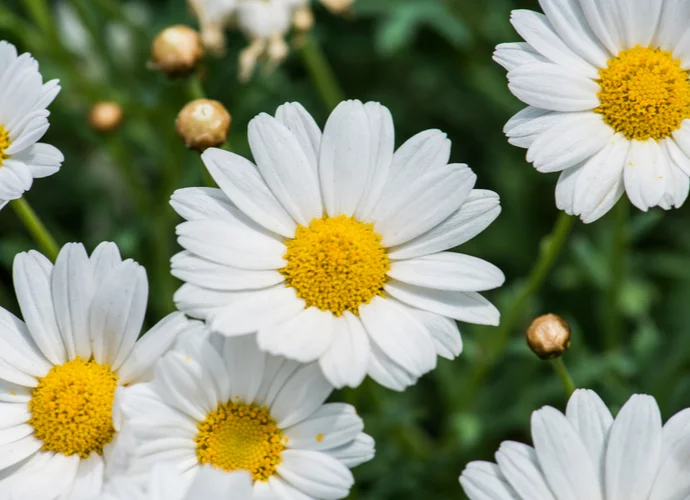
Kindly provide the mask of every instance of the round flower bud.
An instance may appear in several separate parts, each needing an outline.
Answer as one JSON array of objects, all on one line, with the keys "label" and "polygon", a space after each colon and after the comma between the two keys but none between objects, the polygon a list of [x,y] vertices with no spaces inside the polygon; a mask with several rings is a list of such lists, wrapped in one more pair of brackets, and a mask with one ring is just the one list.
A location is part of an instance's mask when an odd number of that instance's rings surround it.
[{"label": "round flower bud", "polygon": [[231,116],[221,103],[213,100],[203,99],[197,99],[187,104],[179,113],[176,122],[176,130],[188,148],[202,152],[208,148],[221,146],[227,139],[231,122]]},{"label": "round flower bud", "polygon": [[151,53],[151,63],[152,67],[161,71],[171,78],[190,74],[204,57],[204,47],[199,33],[188,26],[177,25],[165,29],[157,35],[152,44]]},{"label": "round flower bud", "polygon": [[526,337],[528,345],[535,354],[543,359],[551,359],[559,357],[570,347],[570,341],[571,331],[567,322],[559,316],[552,314],[547,314],[536,318],[528,328]]},{"label": "round flower bud", "polygon": [[353,0],[321,0],[321,3],[332,12],[337,13],[343,13],[349,10],[353,4]]},{"label": "round flower bud", "polygon": [[90,125],[96,132],[103,133],[108,133],[113,131],[121,125],[124,115],[121,107],[118,103],[109,101],[102,101],[94,104],[90,110],[88,120]]},{"label": "round flower bud", "polygon": [[313,12],[310,7],[306,6],[300,6],[295,12],[293,18],[293,25],[297,31],[305,32],[311,30],[314,24],[314,16]]}]

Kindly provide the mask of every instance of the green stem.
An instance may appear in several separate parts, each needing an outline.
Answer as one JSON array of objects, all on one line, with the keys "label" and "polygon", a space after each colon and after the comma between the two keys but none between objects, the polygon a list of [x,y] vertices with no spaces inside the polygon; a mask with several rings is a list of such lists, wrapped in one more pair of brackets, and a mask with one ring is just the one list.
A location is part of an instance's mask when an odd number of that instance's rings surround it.
[{"label": "green stem", "polygon": [[609,263],[610,275],[609,284],[605,298],[603,315],[605,328],[604,338],[608,349],[614,349],[618,344],[620,340],[622,324],[622,318],[620,312],[620,292],[623,281],[626,263],[626,257],[628,246],[628,217],[629,207],[626,199],[622,199],[614,209],[614,216],[611,220],[613,226],[611,230],[612,234],[612,239]]},{"label": "green stem", "polygon": [[576,389],[576,385],[573,381],[563,360],[562,357],[560,357],[550,361],[555,372],[560,380],[562,384],[567,398],[569,398]]},{"label": "green stem", "polygon": [[59,247],[50,233],[35,212],[24,198],[20,198],[11,202],[12,207],[29,232],[49,259],[54,262],[57,258],[59,251]]},{"label": "green stem", "polygon": [[560,213],[552,233],[542,247],[540,256],[507,312],[503,317],[495,335],[485,348],[485,355],[474,366],[469,376],[467,386],[460,402],[460,408],[466,410],[472,402],[476,393],[500,356],[504,351],[517,324],[522,317],[530,299],[538,292],[561,253],[570,234],[573,223],[575,219],[564,212]]},{"label": "green stem", "polygon": [[333,110],[338,104],[344,100],[344,94],[332,69],[326,57],[316,39],[312,36],[308,35],[300,49],[300,53],[304,62],[313,81],[319,92],[324,103],[329,110]]},{"label": "green stem", "polygon": [[187,85],[187,91],[189,100],[192,101],[199,99],[207,99],[206,94],[198,74],[194,74],[189,77]]}]

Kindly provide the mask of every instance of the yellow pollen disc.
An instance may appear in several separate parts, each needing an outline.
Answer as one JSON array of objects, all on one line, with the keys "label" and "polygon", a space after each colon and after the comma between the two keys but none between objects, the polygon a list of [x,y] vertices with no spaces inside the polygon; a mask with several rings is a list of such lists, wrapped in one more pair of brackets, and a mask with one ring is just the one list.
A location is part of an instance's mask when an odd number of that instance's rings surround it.
[{"label": "yellow pollen disc", "polygon": [[9,158],[9,155],[6,155],[5,152],[10,146],[10,141],[9,132],[0,124],[0,168],[5,159]]},{"label": "yellow pollen disc", "polygon": [[32,416],[28,423],[34,427],[34,435],[43,442],[42,450],[69,455],[77,454],[82,458],[87,458],[93,451],[102,454],[104,446],[112,440],[115,432],[112,423],[112,410],[118,378],[107,365],[101,365],[92,360],[85,361],[78,357],[62,365],[54,366],[46,376],[39,379],[38,385],[33,391],[29,406]]},{"label": "yellow pollen disc", "polygon": [[680,128],[682,121],[690,117],[690,83],[687,72],[680,67],[680,61],[674,59],[671,52],[638,46],[621,52],[608,61],[607,67],[599,71],[601,89],[598,95],[601,105],[594,111],[602,114],[605,122],[615,130],[624,134],[626,138],[645,141],[651,138],[657,140],[667,137]]},{"label": "yellow pollen disc", "polygon": [[266,408],[229,401],[207,415],[206,419],[197,425],[198,431],[195,441],[197,448],[197,458],[201,464],[210,464],[225,471],[244,470],[250,471],[255,481],[266,481],[275,471],[281,460],[281,453],[284,449],[283,434]]},{"label": "yellow pollen disc", "polygon": [[359,222],[355,218],[342,215],[334,218],[314,219],[308,227],[298,226],[295,238],[286,243],[287,251],[284,257],[288,263],[280,272],[285,276],[287,285],[295,288],[298,296],[306,301],[307,307],[315,306],[324,311],[330,311],[340,317],[346,310],[358,315],[358,307],[369,302],[377,295],[381,295],[390,263],[385,250],[381,243],[381,237],[374,232],[373,224]]}]

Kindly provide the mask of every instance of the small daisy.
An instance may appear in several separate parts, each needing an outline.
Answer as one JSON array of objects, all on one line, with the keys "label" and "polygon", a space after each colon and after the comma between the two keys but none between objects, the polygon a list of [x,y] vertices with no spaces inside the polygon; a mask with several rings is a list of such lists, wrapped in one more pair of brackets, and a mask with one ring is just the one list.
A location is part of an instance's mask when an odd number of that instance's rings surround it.
[{"label": "small daisy", "polygon": [[485,229],[500,214],[499,197],[491,191],[473,189],[477,176],[464,164],[448,164],[452,144],[440,130],[428,130],[413,137],[394,153],[394,131],[391,113],[379,103],[342,102],[332,114],[323,133],[299,103],[280,106],[275,118],[263,113],[250,123],[249,140],[257,164],[219,149],[206,150],[202,159],[221,189],[188,188],[175,192],[171,204],[186,221],[177,228],[180,243],[186,250],[173,258],[173,274],[187,283],[175,294],[178,307],[192,316],[207,320],[212,329],[230,337],[256,332],[260,349],[305,363],[318,360],[327,379],[336,387],[358,386],[367,374],[386,387],[401,390],[435,367],[437,354],[452,360],[463,348],[455,320],[496,326],[500,314],[478,291],[496,288],[505,281],[501,270],[478,258],[446,251],[466,242]]},{"label": "small daisy", "polygon": [[182,477],[175,466],[156,465],[153,469],[145,487],[141,487],[135,482],[126,477],[112,478],[105,487],[103,494],[91,500],[251,500],[253,492],[250,473],[243,471],[239,471],[229,474],[209,466],[202,467],[189,488],[185,485]]},{"label": "small daisy", "polygon": [[63,154],[53,146],[37,142],[45,134],[49,127],[47,108],[59,93],[60,87],[56,79],[44,84],[36,61],[28,52],[18,57],[16,47],[5,41],[0,41],[0,210],[10,201],[20,198],[31,187],[34,178],[40,178],[50,176],[58,171],[63,160]]},{"label": "small daisy", "polygon": [[460,482],[470,500],[504,500],[515,499],[538,500],[569,499],[604,500],[666,500],[687,498],[690,491],[690,410],[684,410],[670,419],[663,428],[658,406],[651,396],[635,395],[622,407],[615,420],[603,402],[592,390],[577,390],[568,403],[565,415],[548,406],[532,414],[532,436],[534,447],[511,441],[502,443],[496,455],[497,464],[486,462],[471,462],[460,476]]},{"label": "small daisy", "polygon": [[169,348],[180,332],[187,328],[188,322],[181,313],[169,314],[138,342],[147,305],[148,285],[144,269],[132,260],[122,261],[117,247],[111,243],[102,243],[89,258],[82,244],[68,244],[62,249],[54,266],[42,255],[34,251],[18,255],[14,262],[14,280],[18,301],[26,324],[0,307],[0,492],[12,492],[18,499],[81,499],[100,492],[106,469],[116,450],[113,441],[118,435],[120,419],[114,405],[116,390],[151,379],[153,363]]},{"label": "small daisy", "polygon": [[217,54],[221,54],[224,52],[226,43],[224,31],[227,25],[229,25],[235,14],[238,0],[188,0],[191,7],[199,21],[200,29],[203,42],[206,48]]},{"label": "small daisy", "polygon": [[636,1],[614,0],[540,0],[546,15],[526,10],[513,10],[512,23],[525,42],[500,44],[493,58],[508,70],[509,87],[513,94],[529,106],[513,117],[504,129],[512,144],[528,149],[527,158],[540,172],[561,172],[556,191],[557,206],[568,213],[580,216],[585,223],[595,221],[609,211],[625,191],[633,205],[644,211],[657,205],[665,209],[681,207],[688,195],[690,168],[690,42],[690,3],[684,0],[654,0]]},{"label": "small daisy", "polygon": [[337,403],[323,404],[333,389],[315,364],[302,364],[262,353],[251,338],[227,338],[214,334],[209,337],[197,336],[167,354],[157,363],[153,384],[141,384],[127,393],[123,407],[128,427],[138,441],[137,454],[131,470],[146,474],[155,464],[171,462],[192,482],[206,464],[228,472],[245,470],[252,474],[255,498],[270,496],[281,499],[337,499],[346,497],[354,481],[349,468],[370,460],[374,454],[374,441],[363,432],[363,422],[350,405]]}]

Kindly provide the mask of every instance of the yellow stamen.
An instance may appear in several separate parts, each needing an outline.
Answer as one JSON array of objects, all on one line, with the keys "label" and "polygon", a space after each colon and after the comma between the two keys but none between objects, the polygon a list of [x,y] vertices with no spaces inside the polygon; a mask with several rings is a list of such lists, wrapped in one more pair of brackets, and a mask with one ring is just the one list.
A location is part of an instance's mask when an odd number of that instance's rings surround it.
[{"label": "yellow stamen", "polygon": [[680,128],[682,121],[690,117],[690,83],[687,72],[682,69],[679,60],[675,60],[671,52],[637,46],[621,52],[615,57],[608,61],[607,67],[599,71],[601,90],[598,95],[601,104],[595,111],[602,114],[605,122],[615,130],[624,134],[626,138],[644,141],[650,138],[657,140],[667,137]]},{"label": "yellow stamen", "polygon": [[198,431],[195,441],[197,448],[197,458],[201,464],[210,464],[225,471],[244,470],[250,471],[255,481],[265,481],[274,474],[277,467],[281,462],[281,453],[284,449],[283,434],[266,408],[229,401],[207,415],[206,419],[197,425]]},{"label": "yellow stamen", "polygon": [[294,239],[287,242],[287,252],[284,257],[288,263],[280,272],[285,276],[287,285],[295,288],[298,296],[306,301],[308,307],[315,306],[324,311],[330,311],[340,317],[346,310],[357,314],[360,306],[371,301],[377,295],[381,295],[390,263],[385,250],[381,243],[381,236],[374,232],[373,224],[359,222],[355,218],[342,215],[334,218],[314,219],[308,227],[299,226]]},{"label": "yellow stamen", "polygon": [[10,144],[10,140],[9,133],[1,124],[0,127],[0,168],[4,160],[9,158],[9,155],[5,154],[5,151],[9,148]]},{"label": "yellow stamen", "polygon": [[85,361],[78,357],[62,365],[54,366],[46,376],[39,379],[38,385],[33,391],[29,406],[32,416],[28,423],[33,426],[35,437],[43,442],[42,451],[50,451],[69,456],[75,454],[85,459],[93,452],[103,454],[103,447],[111,441],[115,432],[112,423],[112,410],[118,378],[107,365],[101,365],[92,360]]}]

